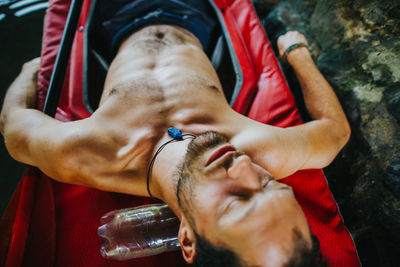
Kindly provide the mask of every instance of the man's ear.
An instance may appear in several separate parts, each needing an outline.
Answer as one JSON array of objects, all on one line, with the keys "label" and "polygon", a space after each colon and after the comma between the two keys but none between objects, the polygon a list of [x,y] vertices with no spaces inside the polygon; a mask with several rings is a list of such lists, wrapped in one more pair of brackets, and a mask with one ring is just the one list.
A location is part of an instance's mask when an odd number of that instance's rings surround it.
[{"label": "man's ear", "polygon": [[196,256],[196,240],[195,236],[194,231],[188,222],[184,215],[183,214],[181,221],[178,236],[182,252],[184,258],[187,263],[191,264],[193,263]]}]

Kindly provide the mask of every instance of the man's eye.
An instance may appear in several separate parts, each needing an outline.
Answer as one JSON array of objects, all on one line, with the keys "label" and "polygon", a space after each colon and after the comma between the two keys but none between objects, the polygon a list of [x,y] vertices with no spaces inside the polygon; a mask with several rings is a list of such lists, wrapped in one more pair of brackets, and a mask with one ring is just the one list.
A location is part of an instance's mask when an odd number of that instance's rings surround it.
[{"label": "man's eye", "polygon": [[265,179],[262,183],[261,185],[263,189],[266,188],[267,184],[268,184],[269,180]]},{"label": "man's eye", "polygon": [[236,208],[240,207],[251,199],[251,196],[248,194],[234,194],[229,203],[227,207],[227,210],[233,210]]},{"label": "man's eye", "polygon": [[241,201],[246,201],[250,200],[251,196],[251,194],[247,193],[239,193],[237,194],[236,195],[237,199]]},{"label": "man's eye", "polygon": [[246,204],[246,202],[250,201],[252,197],[252,193],[242,192],[231,192],[229,197],[229,201],[228,201],[226,206],[225,207],[225,211],[227,212],[231,210],[233,210],[240,207],[245,204]]}]

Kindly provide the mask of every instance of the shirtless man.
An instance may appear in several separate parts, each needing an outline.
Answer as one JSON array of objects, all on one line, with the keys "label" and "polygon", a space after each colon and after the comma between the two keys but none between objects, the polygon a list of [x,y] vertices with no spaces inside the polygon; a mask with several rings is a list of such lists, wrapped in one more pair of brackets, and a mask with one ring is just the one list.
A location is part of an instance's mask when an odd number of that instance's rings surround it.
[{"label": "shirtless man", "polygon": [[[83,120],[63,123],[52,118],[35,109],[35,79],[40,60],[27,62],[7,93],[1,115],[1,129],[9,152],[16,160],[38,167],[46,174],[56,180],[68,183],[89,186],[103,190],[147,197],[146,178],[149,163],[157,149],[170,139],[166,130],[171,126],[197,136],[168,144],[156,157],[150,177],[150,190],[153,196],[166,202],[181,221],[179,237],[184,258],[189,263],[195,262],[205,244],[212,245],[230,261],[234,258],[246,266],[283,266],[295,258],[299,242],[306,251],[311,250],[311,236],[307,222],[289,187],[276,181],[302,169],[323,168],[329,164],[349,139],[350,129],[344,113],[333,91],[314,64],[307,48],[296,48],[287,55],[287,60],[294,69],[301,84],[308,110],[314,120],[298,126],[283,129],[259,123],[237,113],[231,109],[225,98],[217,75],[195,36],[183,28],[167,25],[151,25],[135,32],[123,41],[109,69],[99,107],[91,117]],[[299,32],[289,32],[278,39],[280,55],[293,43],[308,42]],[[231,262],[227,266],[240,266]],[[224,257],[214,256],[218,260]]]}]

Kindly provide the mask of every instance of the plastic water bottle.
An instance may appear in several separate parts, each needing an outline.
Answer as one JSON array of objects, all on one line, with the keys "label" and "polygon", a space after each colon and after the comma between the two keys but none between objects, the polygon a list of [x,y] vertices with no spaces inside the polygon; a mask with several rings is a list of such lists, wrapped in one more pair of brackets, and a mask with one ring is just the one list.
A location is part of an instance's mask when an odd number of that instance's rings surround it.
[{"label": "plastic water bottle", "polygon": [[101,225],[98,229],[98,234],[102,239],[102,245],[100,251],[102,256],[106,258],[110,258],[119,260],[123,260],[159,254],[167,251],[178,250],[180,246],[178,239],[179,220],[166,204],[152,204],[131,208],[112,211],[103,216],[100,221]]}]

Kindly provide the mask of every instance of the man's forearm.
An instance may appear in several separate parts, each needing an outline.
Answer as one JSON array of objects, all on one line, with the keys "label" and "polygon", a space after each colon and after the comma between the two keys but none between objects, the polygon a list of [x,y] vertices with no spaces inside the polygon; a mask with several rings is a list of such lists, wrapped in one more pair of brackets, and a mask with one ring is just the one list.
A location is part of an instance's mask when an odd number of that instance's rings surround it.
[{"label": "man's forearm", "polygon": [[311,124],[318,124],[319,131],[326,137],[321,136],[321,134],[311,137],[316,140],[321,144],[313,147],[323,147],[328,148],[331,144],[334,149],[330,149],[335,153],[332,154],[333,158],[348,141],[350,136],[351,130],[344,112],[337,97],[329,84],[317,68],[307,48],[303,47],[294,50],[287,56],[287,60],[294,70],[301,86],[304,97],[305,104],[310,115],[315,121]]},{"label": "man's forearm", "polygon": [[290,31],[278,38],[278,47],[280,56],[286,58],[287,62],[291,65],[295,72],[301,85],[306,106],[313,120],[304,124],[294,127],[293,131],[303,138],[305,145],[304,150],[310,152],[308,157],[301,168],[322,168],[328,165],[333,160],[349,139],[351,131],[344,112],[334,92],[329,84],[319,71],[313,61],[307,46],[308,43],[304,35],[295,31]]},{"label": "man's forearm", "polygon": [[[314,63],[307,46],[308,43],[304,35],[296,31],[290,31],[278,38],[278,47],[280,56],[286,58],[287,62],[291,65],[295,72],[302,88],[305,103],[310,114],[314,120],[330,120],[340,131],[344,131],[345,135],[349,135],[350,129],[346,117],[338,100],[330,85],[329,84],[319,71]],[[292,49],[290,49],[298,44],[305,44],[302,46]]]},{"label": "man's forearm", "polygon": [[[315,65],[307,48],[303,47],[294,50],[287,56],[287,60],[294,70],[301,85],[306,106],[312,118],[317,120],[324,119],[332,119],[341,123],[344,128],[349,128],[346,117],[338,100],[330,85],[322,75]],[[350,129],[344,129],[348,131]]]},{"label": "man's forearm", "polygon": [[11,156],[17,160],[31,165],[33,162],[29,155],[30,154],[29,143],[31,139],[29,135],[34,129],[42,124],[45,115],[38,111],[34,110],[36,99],[36,91],[37,75],[40,64],[40,59],[37,58],[24,64],[21,72],[11,85],[6,94],[0,118],[0,129],[5,141],[8,150]]}]

